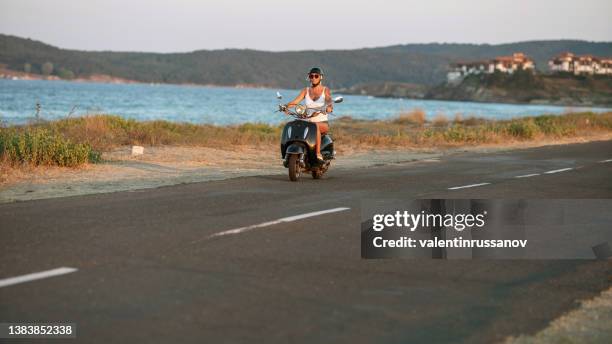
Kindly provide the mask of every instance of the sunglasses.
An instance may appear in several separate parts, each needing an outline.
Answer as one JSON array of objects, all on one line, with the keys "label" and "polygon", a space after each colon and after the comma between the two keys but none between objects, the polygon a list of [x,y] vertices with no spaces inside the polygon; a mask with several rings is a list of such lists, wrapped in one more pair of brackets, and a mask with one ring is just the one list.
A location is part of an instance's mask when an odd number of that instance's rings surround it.
[{"label": "sunglasses", "polygon": [[316,79],[320,78],[320,75],[316,74],[309,74],[308,78],[311,79]]}]

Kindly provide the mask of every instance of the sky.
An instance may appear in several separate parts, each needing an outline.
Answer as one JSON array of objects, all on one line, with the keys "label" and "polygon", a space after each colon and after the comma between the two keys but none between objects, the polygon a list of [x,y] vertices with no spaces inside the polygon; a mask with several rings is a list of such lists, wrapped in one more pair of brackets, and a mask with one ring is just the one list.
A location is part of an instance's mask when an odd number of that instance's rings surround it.
[{"label": "sky", "polygon": [[314,49],[349,49],[411,43],[446,42],[491,44],[544,39],[581,39],[593,41],[612,41],[612,0],[411,0],[322,0],[300,1],[276,0],[224,1],[194,0],[0,0],[0,33],[35,39],[63,48],[83,50],[142,51],[153,52],[183,52],[204,49],[245,48],[274,51]]}]

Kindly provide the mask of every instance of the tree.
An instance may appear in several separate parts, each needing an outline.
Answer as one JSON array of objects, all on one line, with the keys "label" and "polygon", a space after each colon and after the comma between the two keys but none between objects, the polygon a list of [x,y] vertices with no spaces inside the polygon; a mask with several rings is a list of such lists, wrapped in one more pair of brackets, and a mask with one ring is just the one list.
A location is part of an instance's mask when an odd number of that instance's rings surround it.
[{"label": "tree", "polygon": [[49,74],[50,76],[53,71],[54,67],[52,63],[50,62],[45,62],[42,66],[41,68],[42,74],[48,76]]},{"label": "tree", "polygon": [[31,73],[31,67],[32,67],[30,63],[25,63],[23,67],[24,72],[27,73]]},{"label": "tree", "polygon": [[75,75],[74,74],[71,70],[67,69],[62,67],[63,68],[60,68],[57,74],[62,79],[73,79]]}]

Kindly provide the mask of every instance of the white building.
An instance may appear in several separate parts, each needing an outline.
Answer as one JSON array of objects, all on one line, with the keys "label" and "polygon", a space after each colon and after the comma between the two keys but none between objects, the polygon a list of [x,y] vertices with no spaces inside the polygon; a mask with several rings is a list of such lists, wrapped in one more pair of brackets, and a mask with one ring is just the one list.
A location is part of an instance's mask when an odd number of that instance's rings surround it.
[{"label": "white building", "polygon": [[570,52],[566,52],[549,61],[549,67],[552,72],[561,72],[572,73],[576,75],[612,75],[612,58],[600,58],[588,55],[577,56]]},{"label": "white building", "polygon": [[501,56],[491,60],[466,62],[461,62],[452,64],[448,73],[447,74],[447,81],[450,83],[455,83],[459,82],[468,75],[483,74],[491,74],[496,71],[511,74],[518,70],[535,70],[535,63],[523,53],[515,53],[511,56]]},{"label": "white building", "polygon": [[596,74],[611,75],[612,75],[612,58],[603,58],[601,59],[600,60],[600,64],[599,68],[596,72]]},{"label": "white building", "polygon": [[535,66],[535,63],[523,53],[515,53],[511,56],[503,56],[495,58],[492,62],[494,66],[492,73],[496,70],[499,71],[512,74],[514,72],[518,70],[534,70]]}]

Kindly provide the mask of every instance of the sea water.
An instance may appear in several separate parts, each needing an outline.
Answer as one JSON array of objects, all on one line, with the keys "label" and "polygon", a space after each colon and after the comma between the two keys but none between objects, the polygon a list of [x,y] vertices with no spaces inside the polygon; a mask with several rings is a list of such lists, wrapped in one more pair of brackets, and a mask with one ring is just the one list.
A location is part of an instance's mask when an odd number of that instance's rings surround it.
[{"label": "sea water", "polygon": [[[92,114],[112,114],[139,120],[161,120],[222,125],[256,122],[276,124],[286,119],[285,115],[275,111],[279,102],[275,97],[278,90],[284,97],[281,102],[287,103],[299,94],[299,90],[194,86],[157,84],[113,84],[59,81],[0,79],[0,121],[4,124],[23,124],[34,118],[39,103],[39,117],[48,120]],[[335,116],[349,116],[360,119],[384,119],[396,117],[403,112],[421,108],[430,119],[441,113],[451,119],[458,114],[464,117],[474,116],[492,119],[501,119],[544,114],[560,114],[570,111],[611,111],[604,108],[574,108],[554,106],[527,105],[383,98],[355,95],[332,94],[335,96],[342,95],[345,102],[335,105]]]}]

